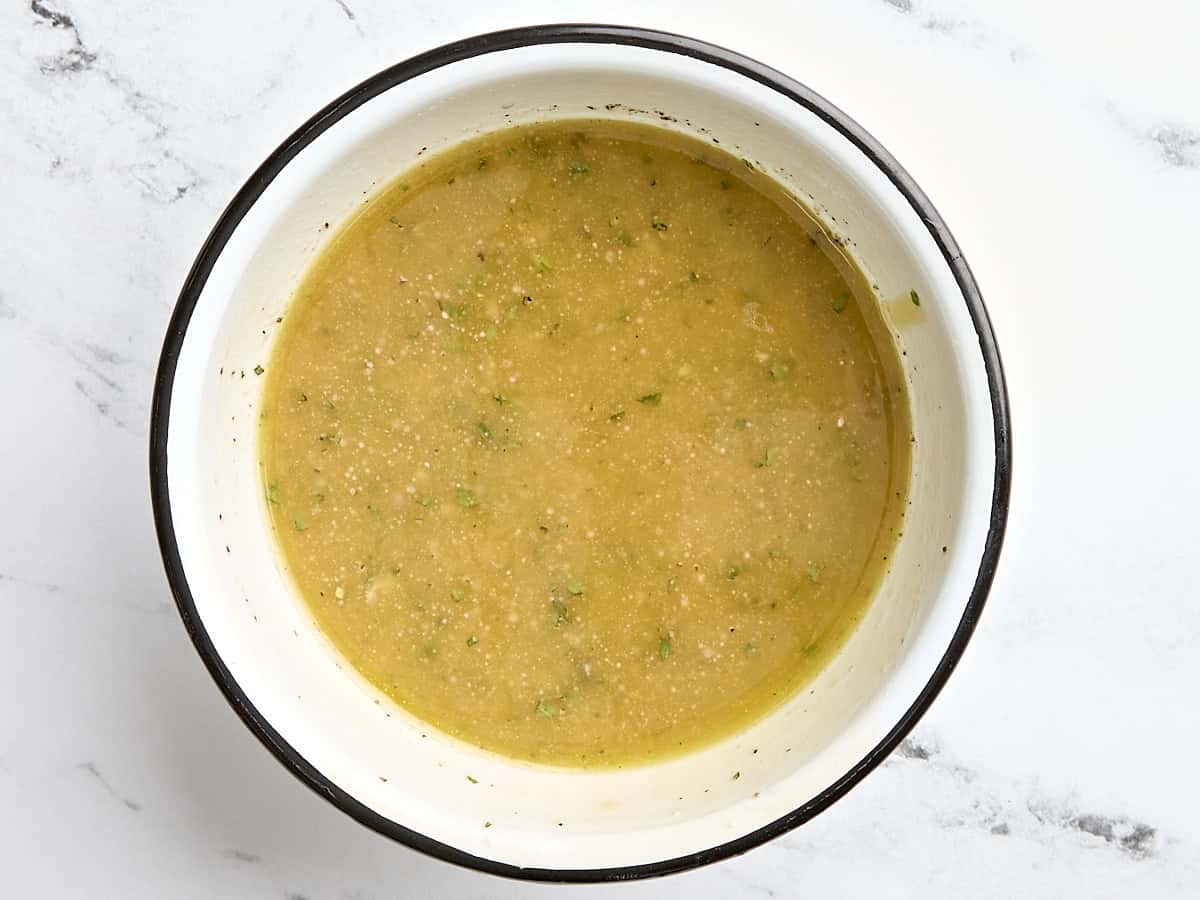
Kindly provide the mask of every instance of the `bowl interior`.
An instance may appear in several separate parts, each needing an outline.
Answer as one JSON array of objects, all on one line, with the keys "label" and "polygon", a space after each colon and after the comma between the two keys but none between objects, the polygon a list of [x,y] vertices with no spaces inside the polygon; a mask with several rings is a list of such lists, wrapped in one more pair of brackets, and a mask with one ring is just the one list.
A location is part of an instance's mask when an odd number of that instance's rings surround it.
[{"label": "bowl interior", "polygon": [[[749,77],[682,55],[634,46],[548,44],[489,53],[436,68],[380,93],[318,133],[266,186],[225,242],[197,298],[176,363],[167,441],[167,471],[172,522],[198,625],[256,716],[317,776],[379,817],[373,824],[398,834],[384,819],[468,854],[508,866],[595,870],[675,859],[740,838],[807,805],[813,810],[900,723],[939,665],[971,595],[988,530],[995,451],[988,385],[976,331],[952,272],[923,221],[882,169],[825,117]],[[556,118],[614,118],[649,122],[716,141],[789,187],[843,244],[876,286],[884,314],[902,350],[914,426],[913,477],[905,528],[879,595],[858,629],[818,680],[748,730],[694,754],[638,769],[584,772],[529,765],[490,754],[442,735],[377,694],[330,646],[293,590],[275,548],[261,491],[256,450],[260,382],[253,369],[267,362],[277,323],[305,269],[342,221],[421,156],[506,124]],[[919,310],[906,299],[913,288],[922,297]]]}]

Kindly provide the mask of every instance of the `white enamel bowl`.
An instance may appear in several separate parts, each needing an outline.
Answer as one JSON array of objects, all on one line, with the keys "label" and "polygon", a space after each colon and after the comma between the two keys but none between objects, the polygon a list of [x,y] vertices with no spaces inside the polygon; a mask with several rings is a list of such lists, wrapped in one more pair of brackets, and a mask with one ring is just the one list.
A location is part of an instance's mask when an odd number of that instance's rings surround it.
[{"label": "white enamel bowl", "polygon": [[[995,570],[1006,517],[1010,458],[1007,404],[998,352],[976,284],[941,218],[896,161],[848,117],[794,80],[733,52],[675,35],[604,26],[548,26],[487,35],[440,48],[379,73],[316,114],[264,162],[220,218],[186,281],[166,337],[153,406],[150,467],[156,519],[164,561],[185,625],[216,682],[251,730],[298,778],[370,828],[446,860],[504,875],[566,881],[625,879],[667,873],[737,854],[812,817],[848,791],[890,752],[926,709],[952,671],[975,625]],[[885,299],[920,292],[920,315],[891,318],[894,304],[880,302],[902,349],[914,423],[912,503],[881,592],[855,634],[816,682],[750,728],[700,752],[650,766],[612,771],[574,771],[513,762],[446,737],[378,696],[331,648],[292,589],[273,544],[255,458],[260,384],[252,369],[268,358],[276,323],[305,269],[343,220],[417,159],[484,131],[514,123],[580,117],[646,121],[715,141],[787,185],[845,245]]]}]

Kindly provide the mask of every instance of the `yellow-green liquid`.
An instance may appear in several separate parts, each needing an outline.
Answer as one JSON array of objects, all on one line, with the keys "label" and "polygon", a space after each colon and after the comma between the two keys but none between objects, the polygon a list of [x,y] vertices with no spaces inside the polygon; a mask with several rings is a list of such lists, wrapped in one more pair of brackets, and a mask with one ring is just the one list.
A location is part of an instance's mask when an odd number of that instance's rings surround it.
[{"label": "yellow-green liquid", "polygon": [[624,765],[691,750],[746,725],[786,699],[826,664],[869,604],[894,541],[908,480],[908,418],[898,360],[872,297],[847,281],[797,203],[711,145],[650,127],[574,120],[499,131],[432,158],[381,193],[340,231],[301,282],[266,366],[260,454],[265,488],[283,558],[322,630],[363,675],[412,713],[454,736],[512,757],[566,765]]}]

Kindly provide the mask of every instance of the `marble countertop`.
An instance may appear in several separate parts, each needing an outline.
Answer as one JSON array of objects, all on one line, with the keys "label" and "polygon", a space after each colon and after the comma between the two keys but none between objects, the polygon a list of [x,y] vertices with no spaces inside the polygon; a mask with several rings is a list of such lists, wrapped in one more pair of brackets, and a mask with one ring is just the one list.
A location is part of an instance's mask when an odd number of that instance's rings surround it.
[{"label": "marble countertop", "polygon": [[665,881],[587,889],[588,896],[792,897],[1195,897],[1200,889],[1200,702],[1200,544],[1193,514],[1200,502],[1197,246],[1200,235],[1200,10],[1192,0],[1144,0],[1135,6],[1037,0],[740,2],[736,18],[697,2],[527,2],[517,14],[496,3],[358,0],[236,2],[15,0],[0,7],[0,454],[0,682],[0,868],[6,897],[502,898],[585,892],[495,880],[428,859],[367,831],[300,786],[249,734],[213,687],[176,616],[153,537],[146,469],[148,405],[160,342],[180,283],[214,219],[254,166],[316,107],[385,65],[455,37],[538,20],[609,20],[679,30],[742,50],[799,78],[856,117],[911,171],[949,222],[978,277],[996,326],[1009,377],[1017,448],[1008,545],[981,627],[951,683],[901,751],[826,814],[747,856]]}]

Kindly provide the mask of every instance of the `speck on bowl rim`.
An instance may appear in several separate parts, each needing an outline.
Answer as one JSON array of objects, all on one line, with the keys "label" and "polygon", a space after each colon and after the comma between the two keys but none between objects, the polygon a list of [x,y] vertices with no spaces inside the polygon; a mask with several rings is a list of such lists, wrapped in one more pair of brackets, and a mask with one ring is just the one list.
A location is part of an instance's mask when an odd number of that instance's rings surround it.
[{"label": "speck on bowl rim", "polygon": [[[150,481],[157,533],[167,574],[182,619],[209,673],[246,725],[296,778],[367,827],[439,859],[496,875],[555,882],[621,881],[668,874],[735,856],[802,824],[838,800],[890,754],[925,712],[948,679],[972,635],[996,571],[1007,520],[1012,449],[1010,442],[1008,400],[1000,356],[979,289],[943,219],[898,162],[846,114],[792,78],[728,49],[667,32],[593,24],[558,24],[500,31],[448,44],[381,71],[331,102],[286,139],[251,176],[218,219],[184,283],[164,341],[151,410],[150,435]],[[862,181],[894,219],[865,228],[849,244],[888,246],[897,261],[885,287],[900,289],[905,279],[922,283],[922,308],[934,307],[926,335],[904,336],[925,368],[922,372],[913,361],[910,382],[914,405],[943,390],[928,412],[914,410],[914,431],[922,435],[922,416],[928,415],[931,430],[939,436],[933,450],[914,450],[914,487],[925,463],[921,454],[933,454],[949,474],[937,475],[929,466],[920,496],[931,506],[946,502],[948,514],[929,515],[916,537],[902,539],[896,557],[897,579],[911,578],[900,561],[908,540],[916,547],[914,559],[925,559],[925,574],[893,593],[899,606],[915,595],[902,623],[893,616],[877,633],[911,642],[870,677],[879,679],[876,695],[857,683],[866,684],[864,657],[837,676],[829,690],[864,691],[859,707],[844,721],[829,725],[830,742],[839,747],[837,752],[814,748],[810,761],[794,768],[761,769],[762,791],[743,796],[727,785],[712,788],[726,806],[698,806],[677,824],[661,808],[646,809],[646,825],[634,818],[623,834],[619,819],[612,833],[594,834],[583,828],[569,842],[549,828],[539,833],[538,812],[529,817],[531,836],[498,821],[493,833],[476,833],[477,816],[468,821],[464,810],[473,809],[492,794],[469,793],[465,787],[445,788],[450,796],[443,809],[426,809],[420,796],[393,798],[382,773],[369,779],[341,761],[350,752],[306,719],[337,715],[323,708],[320,700],[298,712],[278,697],[283,693],[253,662],[254,653],[273,653],[279,638],[252,638],[245,635],[264,634],[238,615],[259,595],[246,585],[273,576],[263,554],[262,516],[241,500],[256,477],[249,449],[236,449],[229,475],[222,473],[211,431],[252,446],[252,422],[231,426],[214,425],[230,409],[253,406],[253,379],[231,378],[208,371],[208,362],[245,360],[262,348],[248,342],[254,315],[275,313],[267,308],[242,313],[234,300],[209,300],[220,293],[213,283],[226,277],[221,267],[236,268],[226,257],[241,239],[240,229],[253,228],[263,200],[304,163],[306,149],[338,131],[339,125],[381,98],[403,95],[395,90],[419,91],[421,85],[461,68],[482,72],[495,63],[500,71],[491,88],[476,86],[483,103],[495,85],[510,84],[529,92],[548,80],[522,82],[522,72],[538,70],[538,66],[561,72],[564,95],[584,96],[591,85],[619,85],[645,75],[637,66],[661,67],[662,84],[647,83],[648,96],[667,96],[676,91],[678,104],[715,103],[713,133],[756,134],[748,112],[751,94],[761,110],[774,109],[781,127],[812,131],[811,145],[796,155],[818,161],[828,157],[850,174],[830,188],[829,222],[839,222],[833,211],[841,192],[850,197]],[[735,743],[706,761],[680,763],[680,769],[663,768],[653,778],[698,786],[748,747]],[[406,752],[425,779],[441,778],[432,765],[433,758],[455,761],[467,752],[442,743],[427,752],[427,734],[422,734],[423,743],[406,744]],[[494,767],[494,779],[521,782],[515,790],[525,793],[542,779],[570,786],[573,775],[527,775],[482,755],[471,763],[474,768]],[[244,271],[228,277],[229,284],[254,281],[268,265],[247,251]],[[654,781],[638,782],[638,773],[626,773],[605,784],[604,791],[645,790]],[[230,561],[250,556],[250,563],[228,562],[245,583],[221,582],[221,541]],[[757,737],[764,748],[763,758],[780,742],[786,722],[770,732],[768,723]],[[435,116],[450,103],[469,103],[441,84],[443,104],[411,115]],[[770,150],[768,138],[725,141],[724,149],[745,148]],[[946,534],[955,536],[954,548],[938,565],[932,550]],[[258,608],[264,619],[288,617],[286,607],[265,605]],[[234,553],[229,546],[230,534],[258,552]],[[319,245],[296,239],[291,242],[310,258]],[[718,108],[722,90],[730,94],[730,114],[723,117]],[[371,168],[370,152],[365,154],[345,170]],[[710,90],[713,95],[689,101],[689,83],[696,84],[695,91]],[[283,227],[264,213],[263,234]],[[329,200],[305,196],[298,204],[311,203],[316,210]],[[762,168],[786,178],[786,167],[762,164]],[[590,788],[581,787],[577,804],[587,806]],[[684,120],[650,107],[659,119]],[[559,106],[553,103],[543,106],[548,119]],[[298,183],[291,190],[295,197],[309,188]],[[587,109],[604,116],[604,106],[587,105]],[[852,235],[855,225],[842,218],[841,223]],[[795,787],[807,777],[816,787]],[[712,824],[717,816],[730,823],[723,827]],[[957,445],[953,429],[962,421]],[[221,302],[229,304],[213,311],[208,307]],[[763,134],[771,127],[763,114]],[[953,480],[960,479],[967,487],[955,487]],[[283,235],[281,246],[295,237]],[[805,775],[807,766],[820,775]],[[862,260],[871,263],[864,246]],[[348,144],[336,150],[349,154]],[[811,197],[819,207],[823,198]],[[240,590],[245,598],[232,598]],[[749,792],[749,784],[736,789]]]}]

